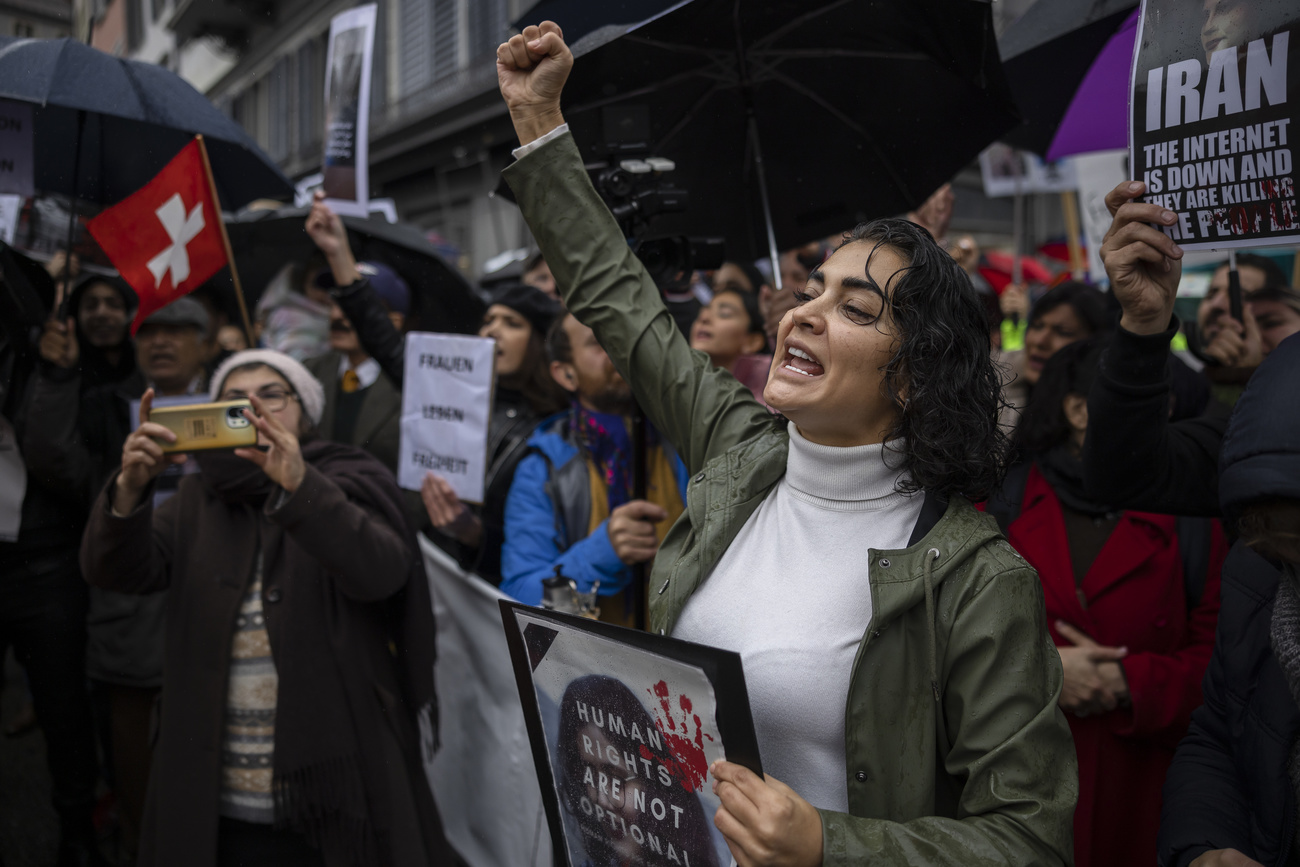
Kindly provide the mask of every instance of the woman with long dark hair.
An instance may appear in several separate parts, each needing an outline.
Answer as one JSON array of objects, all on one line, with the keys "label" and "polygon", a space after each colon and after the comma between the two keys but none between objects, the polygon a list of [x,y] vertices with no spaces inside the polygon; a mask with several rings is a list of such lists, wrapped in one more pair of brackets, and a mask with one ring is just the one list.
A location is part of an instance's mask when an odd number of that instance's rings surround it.
[{"label": "woman with long dark hair", "polygon": [[709,771],[722,805],[714,819],[739,865],[949,864],[1063,864],[1070,860],[1070,824],[1075,802],[1074,753],[1058,702],[1061,665],[1048,640],[1040,581],[967,498],[983,498],[998,482],[1005,439],[997,420],[1000,386],[983,311],[965,274],[922,228],[901,220],[880,220],[858,226],[809,279],[794,308],[782,319],[764,399],[783,416],[772,416],[740,384],[688,347],[592,185],[560,111],[560,94],[573,60],[557,26],[547,21],[498,47],[499,84],[523,147],[505,175],[575,317],[592,328],[654,426],[672,442],[692,474],[686,510],[660,544],[648,582],[651,630],[738,651],[743,663],[766,779],[732,763],[718,762]]},{"label": "woman with long dark hair", "polygon": [[1220,571],[1228,548],[1218,522],[1207,518],[1183,518],[1112,508],[1095,500],[1084,487],[1081,456],[1088,427],[1087,401],[1107,339],[1093,338],[1061,348],[1044,367],[1016,436],[1024,462],[1012,469],[987,510],[997,518],[1013,547],[1038,571],[1043,585],[1049,625],[1065,672],[1060,702],[1073,732],[1079,764],[1079,801],[1074,820],[1075,865],[1152,864],[1160,821],[1162,787],[1176,746],[1187,730],[1191,713],[1202,701],[1201,684],[1212,651],[1218,612]]}]

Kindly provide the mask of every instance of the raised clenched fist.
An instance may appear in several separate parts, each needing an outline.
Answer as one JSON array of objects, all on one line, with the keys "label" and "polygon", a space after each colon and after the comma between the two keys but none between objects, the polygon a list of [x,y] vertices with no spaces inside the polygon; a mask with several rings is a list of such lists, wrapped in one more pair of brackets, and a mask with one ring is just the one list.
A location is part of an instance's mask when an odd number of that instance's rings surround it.
[{"label": "raised clenched fist", "polygon": [[563,39],[563,34],[558,24],[546,20],[539,26],[529,26],[497,48],[497,67],[500,90],[509,110],[521,143],[527,144],[563,123],[560,107],[560,96],[573,64],[573,56]]}]

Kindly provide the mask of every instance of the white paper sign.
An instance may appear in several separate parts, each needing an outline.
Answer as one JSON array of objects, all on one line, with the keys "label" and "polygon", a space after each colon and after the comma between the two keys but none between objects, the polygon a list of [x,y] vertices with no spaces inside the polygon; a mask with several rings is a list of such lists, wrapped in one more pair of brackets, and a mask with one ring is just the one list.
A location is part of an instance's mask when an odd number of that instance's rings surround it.
[{"label": "white paper sign", "polygon": [[28,196],[34,195],[33,120],[32,104],[0,99],[0,192]]},{"label": "white paper sign", "polygon": [[448,334],[412,333],[407,336],[401,424],[398,481],[401,487],[418,491],[427,472],[432,472],[446,479],[461,500],[473,503],[482,503],[487,456],[487,441],[492,399],[495,341],[487,338]]},{"label": "white paper sign", "polygon": [[1125,148],[1078,155],[1072,158],[1079,184],[1079,203],[1087,244],[1089,275],[1092,282],[1099,283],[1106,280],[1107,276],[1100,255],[1100,246],[1112,222],[1111,216],[1105,202],[1106,195],[1119,184],[1129,178],[1127,169],[1128,153]]},{"label": "white paper sign", "polygon": [[368,213],[368,121],[377,6],[373,3],[343,12],[332,19],[326,59],[323,185],[329,204],[336,212],[365,217]]}]

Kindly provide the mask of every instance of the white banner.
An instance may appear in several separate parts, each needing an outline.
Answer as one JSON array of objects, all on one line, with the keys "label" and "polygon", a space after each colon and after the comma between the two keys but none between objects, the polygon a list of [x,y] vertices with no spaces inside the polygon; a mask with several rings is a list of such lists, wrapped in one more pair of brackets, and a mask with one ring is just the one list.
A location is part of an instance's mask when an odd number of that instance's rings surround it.
[{"label": "white banner", "polygon": [[437,662],[434,670],[439,697],[441,748],[425,767],[450,842],[471,867],[514,865],[521,867],[552,867],[552,845],[498,603],[507,596],[476,576],[462,571],[452,558],[422,536],[420,541],[437,623]]},{"label": "white banner", "polygon": [[364,217],[368,215],[368,122],[377,7],[374,3],[343,12],[332,19],[326,59],[323,185],[330,207],[338,213]]},{"label": "white banner", "polygon": [[33,106],[29,103],[0,99],[0,193],[8,193],[26,197],[34,194],[33,123]]},{"label": "white banner", "polygon": [[482,503],[487,459],[487,441],[492,399],[495,341],[488,338],[447,334],[413,333],[407,335],[401,419],[401,439],[398,468],[398,485],[410,490],[419,490],[426,473],[432,472],[446,479],[461,500],[473,503]]},{"label": "white banner", "polygon": [[1100,255],[1100,246],[1113,220],[1105,203],[1105,196],[1119,184],[1129,178],[1128,169],[1128,153],[1125,148],[1078,155],[1072,159],[1079,184],[1079,202],[1087,245],[1089,276],[1092,283],[1102,283],[1107,277]]}]

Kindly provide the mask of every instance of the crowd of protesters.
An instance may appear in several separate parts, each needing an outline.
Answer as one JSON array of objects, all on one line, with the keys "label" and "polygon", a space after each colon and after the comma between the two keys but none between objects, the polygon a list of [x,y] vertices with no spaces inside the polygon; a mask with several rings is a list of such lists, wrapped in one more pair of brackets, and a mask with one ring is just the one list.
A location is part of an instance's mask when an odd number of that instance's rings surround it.
[{"label": "crowd of protesters", "polygon": [[[2,395],[5,424],[28,474],[19,538],[0,544],[0,649],[14,647],[46,745],[63,865],[105,864],[95,808],[108,790],[116,819],[114,862],[148,865],[455,865],[420,758],[455,707],[438,705],[432,676],[435,626],[417,533],[510,597],[536,606],[557,574],[599,599],[601,619],[740,652],[766,779],[725,761],[711,769],[722,808],[713,818],[740,866],[860,864],[1282,865],[1300,863],[1300,385],[1300,294],[1270,257],[1237,256],[1245,316],[1232,317],[1225,262],[1186,328],[1173,315],[1183,251],[1161,230],[1175,215],[1139,201],[1142,184],[1121,184],[1107,199],[1114,220],[1101,251],[1110,291],[1075,281],[995,292],[980,275],[972,239],[946,240],[953,195],[946,186],[906,219],[881,219],[779,256],[779,277],[743,260],[680,281],[708,285],[687,320],[642,267],[591,184],[558,106],[573,57],[551,23],[516,36],[497,52],[501,87],[521,144],[506,175],[540,248],[515,279],[487,289],[480,335],[496,341],[484,502],[462,503],[444,478],[428,473],[418,494],[396,486],[406,330],[416,289],[385,262],[355,260],[342,224],[318,194],[304,227],[318,254],[284,266],[258,304],[256,346],[224,317],[215,289],[175,300],[130,331],[136,296],[121,278],[90,273],[58,287],[50,319],[11,373]],[[170,403],[248,399],[258,447],[177,454],[150,410]],[[635,487],[633,416],[645,413],[644,494]]]}]

